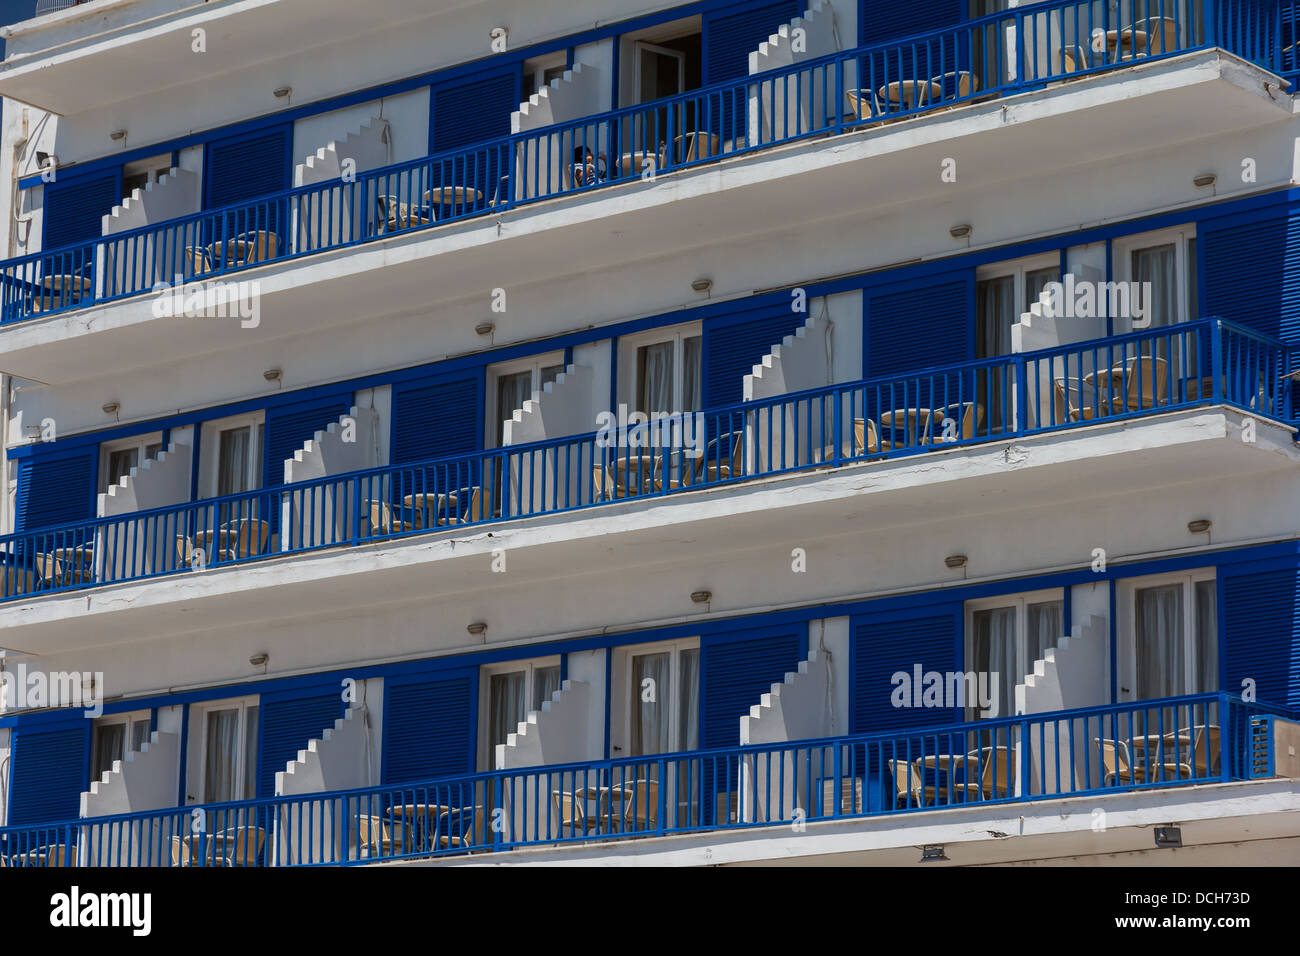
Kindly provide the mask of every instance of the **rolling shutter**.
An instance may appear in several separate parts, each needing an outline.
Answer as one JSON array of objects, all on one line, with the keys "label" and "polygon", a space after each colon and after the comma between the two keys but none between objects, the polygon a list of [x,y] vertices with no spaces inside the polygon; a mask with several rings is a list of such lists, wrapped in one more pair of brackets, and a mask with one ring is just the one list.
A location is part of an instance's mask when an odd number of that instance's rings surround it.
[{"label": "rolling shutter", "polygon": [[703,326],[702,375],[703,402],[706,409],[739,403],[743,400],[743,379],[757,363],[788,335],[798,329],[808,319],[806,314],[793,312],[787,302],[707,320]]},{"label": "rolling shutter", "polygon": [[[750,632],[714,636],[701,640],[700,749],[705,750],[737,746],[740,742],[740,719],[788,672],[795,671],[806,655],[806,626],[783,633],[757,637]],[[734,759],[730,761],[703,761],[699,775],[701,793],[706,797],[700,802],[702,822],[707,825],[713,822],[720,806],[736,800],[739,780],[738,767]]]},{"label": "rolling shutter", "polygon": [[1300,214],[1268,210],[1258,213],[1207,221],[1198,228],[1199,245],[1203,252],[1200,316],[1227,319],[1288,343],[1300,343]]},{"label": "rolling shutter", "polygon": [[[749,75],[749,54],[784,24],[803,13],[803,5],[795,0],[780,0],[750,9],[727,8],[704,15],[702,26],[703,83],[707,85],[740,80]],[[745,136],[748,107],[748,97],[735,91],[724,91],[721,95],[709,96],[704,107],[711,112],[716,111],[706,125],[725,142]]]},{"label": "rolling shutter", "polygon": [[[956,27],[966,20],[967,0],[910,0],[906,4],[889,0],[859,0],[859,32],[861,45],[886,44],[933,31]],[[875,90],[890,82],[936,78],[959,69],[970,70],[970,51],[956,34],[948,34],[930,38],[919,44],[896,47],[870,55],[862,61],[862,85]],[[955,83],[945,82],[945,96],[955,95]]]},{"label": "rolling shutter", "polygon": [[102,218],[122,201],[121,171],[120,167],[106,173],[57,180],[44,186],[42,250],[50,250],[100,238],[102,234]]},{"label": "rolling shutter", "polygon": [[350,392],[266,409],[263,487],[274,487],[284,482],[284,462],[288,459],[319,431],[336,422],[351,409],[353,397]]},{"label": "rolling shutter", "polygon": [[477,669],[390,679],[385,682],[385,707],[383,725],[382,782],[387,785],[407,783],[472,773],[475,765],[478,678]]},{"label": "rolling shutter", "polygon": [[16,509],[16,530],[21,532],[94,519],[96,511],[98,452],[96,448],[54,457],[34,456],[21,459],[18,466],[18,483]]},{"label": "rolling shutter", "polygon": [[773,684],[781,681],[787,672],[795,671],[806,655],[806,630],[801,626],[786,633],[760,637],[745,633],[719,635],[703,639],[701,653],[701,691],[700,746],[704,749],[738,746],[739,742],[739,721]]},{"label": "rolling shutter", "polygon": [[[511,135],[511,114],[520,107],[522,68],[516,64],[506,69],[434,85],[430,92],[430,152],[435,155],[460,150]],[[446,163],[436,163],[432,171],[435,185],[464,185],[479,189],[488,199],[494,195],[501,176],[508,172],[504,160],[508,154],[502,146],[472,152]],[[451,208],[452,213],[463,212],[464,206]]]},{"label": "rolling shutter", "polygon": [[962,708],[895,706],[893,675],[902,671],[912,683],[918,664],[923,675],[930,672],[948,673],[962,671],[962,604],[953,603],[932,605],[900,612],[867,615],[853,619],[850,655],[850,707],[849,730],[853,735],[906,731],[964,720]]},{"label": "rolling shutter", "polygon": [[1223,635],[1222,689],[1231,694],[1241,694],[1244,679],[1254,680],[1258,701],[1300,708],[1300,570],[1293,566],[1264,571],[1243,569],[1221,575]]},{"label": "rolling shutter", "polygon": [[394,465],[430,459],[471,454],[481,449],[483,429],[483,373],[480,369],[467,376],[439,381],[423,380],[395,385],[393,391],[391,460]]},{"label": "rolling shutter", "polygon": [[306,747],[309,741],[320,737],[344,712],[341,687],[334,685],[312,692],[301,690],[261,696],[259,733],[257,798],[275,796],[275,774],[284,770],[289,762],[297,759],[298,752]]},{"label": "rolling shutter", "polygon": [[957,25],[966,20],[965,9],[967,0],[910,0],[906,3],[899,3],[894,0],[859,0],[859,33],[861,45],[875,44]]},{"label": "rolling shutter", "polygon": [[76,820],[80,813],[80,795],[88,786],[91,722],[82,718],[74,725],[50,729],[15,729],[13,736],[12,765],[7,822],[10,826]]},{"label": "rolling shutter", "polygon": [[864,367],[867,379],[899,375],[937,366],[966,362],[974,358],[974,272],[966,270],[923,279],[891,284],[864,291]]},{"label": "rolling shutter", "polygon": [[289,188],[291,183],[292,125],[285,125],[212,142],[207,145],[204,179],[205,210],[231,206],[243,206],[204,226],[212,235],[211,240],[232,238],[246,232],[259,231],[279,233],[287,217],[287,201],[250,205],[257,199]]}]

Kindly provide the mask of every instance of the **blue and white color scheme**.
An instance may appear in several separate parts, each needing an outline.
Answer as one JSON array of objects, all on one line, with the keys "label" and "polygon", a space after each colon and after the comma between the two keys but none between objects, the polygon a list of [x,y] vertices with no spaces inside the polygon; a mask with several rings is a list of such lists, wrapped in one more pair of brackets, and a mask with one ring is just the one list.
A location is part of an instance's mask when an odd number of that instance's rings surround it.
[{"label": "blue and white color scheme", "polygon": [[[1300,851],[1300,3],[1289,0],[534,0],[89,0],[51,3],[3,34],[0,292],[0,867],[832,863],[948,863],[1297,863]],[[1178,826],[1176,857],[1151,835]]]}]

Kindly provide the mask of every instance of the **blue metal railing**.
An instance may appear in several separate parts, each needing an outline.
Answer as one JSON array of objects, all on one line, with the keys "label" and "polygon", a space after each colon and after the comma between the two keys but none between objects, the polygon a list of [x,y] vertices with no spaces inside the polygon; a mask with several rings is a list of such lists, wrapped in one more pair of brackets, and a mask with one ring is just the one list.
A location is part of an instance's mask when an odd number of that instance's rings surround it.
[{"label": "blue metal railing", "polygon": [[528,768],[344,791],[151,811],[33,826],[0,828],[0,862],[10,865],[153,866],[292,866],[350,864],[787,824],[791,822],[897,814],[983,804],[1007,804],[1257,778],[1258,755],[1277,717],[1296,718],[1288,710],[1223,694],[1197,694],[1159,700],[931,726],[919,729]]},{"label": "blue metal railing", "polygon": [[1041,350],[802,391],[664,420],[658,424],[572,436],[443,459],[394,465],[0,537],[0,601],[265,560],[272,557],[675,494],[822,467],[836,467],[1145,416],[1201,405],[1226,404],[1292,425],[1291,349],[1264,336],[1216,318]]},{"label": "blue metal railing", "polygon": [[1290,44],[1293,3],[1276,0],[1120,0],[1118,11],[1096,0],[1050,0],[889,43],[868,45],[648,103],[611,111],[360,174],[352,181],[339,180],[282,191],[248,203],[206,211],[72,246],[0,262],[0,323],[153,292],[159,283],[206,281],[245,269],[494,213],[555,197],[611,186],[816,136],[840,134],[984,98],[1009,95],[1147,60],[1219,46],[1277,72],[1294,72],[1296,51]]}]

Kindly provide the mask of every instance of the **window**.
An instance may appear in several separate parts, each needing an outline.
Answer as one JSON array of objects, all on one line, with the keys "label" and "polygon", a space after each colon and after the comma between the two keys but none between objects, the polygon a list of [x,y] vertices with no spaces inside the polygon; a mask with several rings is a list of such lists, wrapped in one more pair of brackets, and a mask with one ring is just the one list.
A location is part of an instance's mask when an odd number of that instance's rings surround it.
[{"label": "window", "polygon": [[977,358],[987,358],[1012,354],[1011,329],[1040,296],[1049,283],[1060,281],[1059,256],[1054,253],[1014,262],[995,264],[978,269],[976,290],[977,338]]},{"label": "window", "polygon": [[162,449],[161,432],[100,444],[100,492],[105,491],[130,474],[131,470],[146,461],[156,459]]},{"label": "window", "polygon": [[125,759],[128,753],[139,751],[148,739],[150,731],[150,714],[147,710],[96,719],[93,725],[91,780],[98,781],[104,773],[111,771],[115,761]]},{"label": "window", "polygon": [[1218,686],[1217,591],[1212,571],[1138,579],[1121,584],[1125,599],[1122,605],[1128,609],[1120,651],[1121,700],[1144,700],[1214,691]]},{"label": "window", "polygon": [[698,641],[672,643],[630,653],[628,659],[628,669],[630,754],[638,756],[697,749],[698,745],[699,683],[699,652]]},{"label": "window", "polygon": [[265,440],[264,431],[264,413],[257,413],[203,423],[200,460],[207,463],[202,476],[200,493],[202,497],[224,496],[259,489],[262,484],[262,457]]},{"label": "window", "polygon": [[[1012,330],[1050,283],[1060,280],[1059,256],[1052,254],[1014,262],[994,264],[978,270],[976,284],[977,358],[989,358],[1012,354]],[[991,429],[997,431],[1010,417],[1010,409],[1006,407],[1011,400],[1003,377],[980,369],[976,377],[977,400],[984,410]]]},{"label": "window", "polygon": [[567,55],[563,51],[552,54],[523,61],[522,98],[526,100],[556,79],[561,78],[566,70]]},{"label": "window", "polygon": [[489,382],[495,381],[495,386],[488,389],[495,407],[489,409],[488,420],[491,424],[491,432],[487,437],[497,448],[504,445],[504,424],[532,395],[557,379],[564,370],[563,352],[555,352],[518,361],[502,363],[488,367]]},{"label": "window", "polygon": [[152,183],[157,183],[161,177],[169,173],[171,166],[171,154],[161,154],[160,155],[127,163],[123,167],[123,198],[129,198],[135,189],[143,189]]},{"label": "window", "polygon": [[1011,716],[1015,713],[1015,689],[1031,671],[1034,666],[1064,636],[1063,595],[1059,590],[986,599],[967,603],[967,670],[976,675],[979,700],[966,701],[968,715],[973,719]]},{"label": "window", "polygon": [[486,753],[482,755],[482,765],[485,770],[494,769],[496,745],[505,743],[507,738],[527,716],[529,712],[539,710],[561,686],[559,657],[549,657],[525,662],[516,661],[484,668],[482,696],[487,706],[479,733],[487,732],[484,738]]},{"label": "window", "polygon": [[[624,106],[646,103],[699,88],[702,82],[702,18],[695,16],[626,34],[619,38],[619,60],[628,67],[620,71],[619,102]],[[692,128],[694,118],[687,114],[683,128]],[[688,114],[693,106],[689,103],[686,107]]]},{"label": "window", "polygon": [[702,405],[702,338],[698,325],[693,324],[672,330],[660,330],[627,337],[619,342],[620,363],[619,376],[621,382],[630,383],[631,387],[621,386],[624,396],[622,400],[630,404],[633,410],[648,414],[698,411]]},{"label": "window", "polygon": [[1116,333],[1128,332],[1135,320],[1143,328],[1167,327],[1194,318],[1197,310],[1195,267],[1196,247],[1194,234],[1190,226],[1115,240],[1115,279],[1137,283],[1141,296],[1142,316],[1136,315],[1138,302],[1133,304],[1133,316],[1115,316],[1114,328]]},{"label": "window", "polygon": [[202,709],[202,743],[200,793],[205,804],[254,798],[256,790],[256,775],[259,707],[256,697],[243,700],[223,702],[209,705]]}]

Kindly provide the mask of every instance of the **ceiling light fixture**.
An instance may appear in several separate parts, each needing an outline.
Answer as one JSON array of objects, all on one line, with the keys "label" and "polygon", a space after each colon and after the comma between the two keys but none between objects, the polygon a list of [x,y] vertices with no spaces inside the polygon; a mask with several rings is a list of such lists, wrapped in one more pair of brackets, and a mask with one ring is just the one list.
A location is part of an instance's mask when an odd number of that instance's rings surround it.
[{"label": "ceiling light fixture", "polygon": [[489,336],[493,334],[496,327],[494,323],[490,322],[484,322],[479,324],[475,328],[476,335],[485,336]]},{"label": "ceiling light fixture", "polygon": [[959,224],[950,228],[950,235],[955,239],[960,239],[969,238],[973,231],[973,227],[969,224]]},{"label": "ceiling light fixture", "polygon": [[120,403],[115,401],[110,401],[102,405],[102,411],[107,415],[116,415],[120,409]]},{"label": "ceiling light fixture", "polygon": [[707,590],[699,590],[692,592],[691,597],[692,602],[699,604],[707,604],[711,601],[712,595],[711,591]]},{"label": "ceiling light fixture", "polygon": [[1189,532],[1196,534],[1208,532],[1212,526],[1212,521],[1208,519],[1196,519],[1188,523],[1187,527]]},{"label": "ceiling light fixture", "polygon": [[467,630],[469,634],[476,636],[484,634],[487,629],[487,623],[480,621],[470,623],[467,627]]},{"label": "ceiling light fixture", "polygon": [[123,129],[120,129],[110,132],[110,139],[115,142],[124,142],[127,138],[127,130]]},{"label": "ceiling light fixture", "polygon": [[922,856],[919,862],[924,863],[950,861],[945,853],[945,849],[943,845],[926,845],[922,847]]},{"label": "ceiling light fixture", "polygon": [[962,554],[951,555],[945,558],[945,565],[951,569],[959,569],[965,567],[968,560],[966,555]]},{"label": "ceiling light fixture", "polygon": [[1213,173],[1206,173],[1198,175],[1193,178],[1194,185],[1199,188],[1206,188],[1213,187],[1217,182],[1217,175]]},{"label": "ceiling light fixture", "polygon": [[273,95],[278,99],[287,99],[292,95],[293,89],[289,86],[285,86],[277,88],[273,91]]},{"label": "ceiling light fixture", "polygon": [[282,377],[282,370],[278,368],[272,368],[264,371],[263,374],[264,379],[269,382],[273,382],[280,381]]},{"label": "ceiling light fixture", "polygon": [[256,667],[265,666],[269,660],[269,655],[264,652],[258,652],[249,657],[249,662],[251,665]]},{"label": "ceiling light fixture", "polygon": [[703,277],[692,281],[691,286],[692,290],[698,293],[706,293],[711,291],[713,284],[712,278]]},{"label": "ceiling light fixture", "polygon": [[1159,849],[1182,848],[1181,829],[1176,826],[1154,827],[1154,835],[1155,847]]}]

